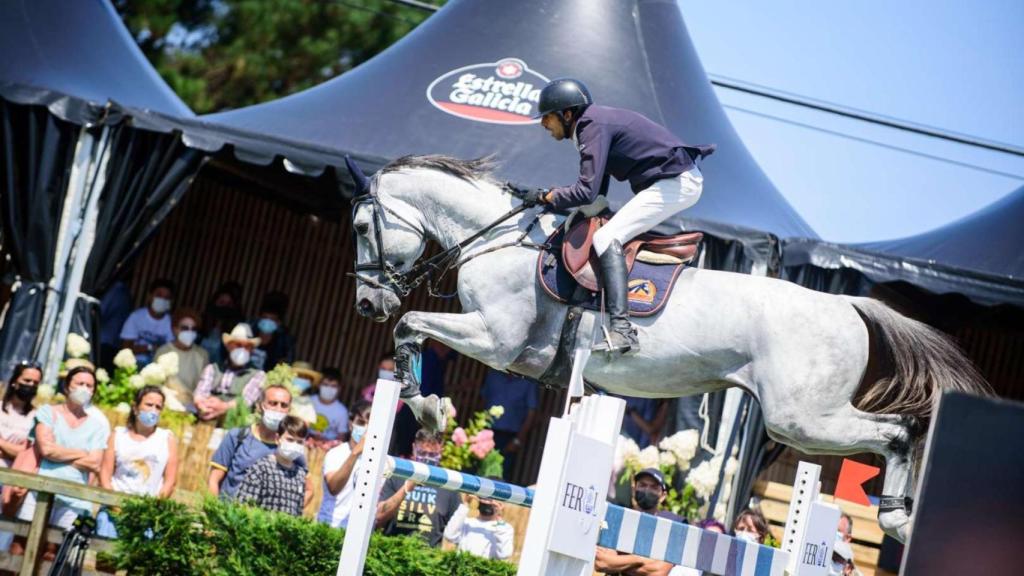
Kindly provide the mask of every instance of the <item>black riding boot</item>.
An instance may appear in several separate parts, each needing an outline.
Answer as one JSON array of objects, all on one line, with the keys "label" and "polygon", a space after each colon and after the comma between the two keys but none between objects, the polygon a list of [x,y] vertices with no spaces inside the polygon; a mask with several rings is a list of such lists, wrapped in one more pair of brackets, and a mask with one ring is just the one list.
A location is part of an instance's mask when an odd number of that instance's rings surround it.
[{"label": "black riding boot", "polygon": [[639,350],[639,344],[636,331],[631,324],[629,319],[628,296],[627,290],[628,278],[624,253],[621,245],[618,241],[614,241],[600,257],[601,273],[605,302],[610,318],[610,325],[605,334],[605,342],[594,348],[602,351],[624,353]]}]

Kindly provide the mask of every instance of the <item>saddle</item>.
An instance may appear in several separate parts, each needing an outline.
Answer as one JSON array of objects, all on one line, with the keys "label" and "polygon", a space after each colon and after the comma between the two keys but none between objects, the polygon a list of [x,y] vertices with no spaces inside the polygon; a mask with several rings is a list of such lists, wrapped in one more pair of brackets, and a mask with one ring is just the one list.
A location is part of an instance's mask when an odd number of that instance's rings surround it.
[{"label": "saddle", "polygon": [[[656,265],[667,264],[683,265],[690,262],[697,253],[703,234],[698,231],[667,236],[645,233],[626,243],[623,247],[628,272],[632,271],[634,264],[638,261]],[[600,286],[596,271],[600,269],[599,260],[591,249],[594,234],[609,220],[609,216],[599,215],[571,223],[562,245],[562,257],[568,272],[584,288],[593,292],[599,292]]]}]

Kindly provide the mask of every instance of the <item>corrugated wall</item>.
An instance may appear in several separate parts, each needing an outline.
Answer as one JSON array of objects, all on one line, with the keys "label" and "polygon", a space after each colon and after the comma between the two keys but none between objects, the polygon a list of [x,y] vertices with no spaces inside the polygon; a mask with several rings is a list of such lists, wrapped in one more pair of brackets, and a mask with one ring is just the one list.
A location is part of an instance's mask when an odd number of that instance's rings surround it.
[{"label": "corrugated wall", "polygon": [[[142,253],[134,266],[131,287],[140,304],[148,282],[159,277],[169,277],[179,285],[178,304],[192,306],[201,311],[214,290],[222,283],[233,279],[244,286],[243,307],[253,317],[264,292],[280,289],[290,297],[287,325],[296,338],[298,359],[309,361],[316,367],[339,366],[347,382],[344,398],[354,399],[360,387],[375,380],[379,356],[393,348],[391,333],[394,323],[377,324],[355,313],[355,282],[345,274],[353,269],[354,252],[348,218],[331,222],[293,212],[273,202],[210,179],[200,178]],[[486,367],[461,355],[446,371],[446,391],[462,414],[477,408]],[[516,480],[532,483],[538,469],[542,443],[547,422],[544,417],[515,471]],[[423,288],[408,297],[404,310],[458,312],[458,301],[429,298]],[[556,414],[560,395],[547,390],[542,396],[542,413]]]}]

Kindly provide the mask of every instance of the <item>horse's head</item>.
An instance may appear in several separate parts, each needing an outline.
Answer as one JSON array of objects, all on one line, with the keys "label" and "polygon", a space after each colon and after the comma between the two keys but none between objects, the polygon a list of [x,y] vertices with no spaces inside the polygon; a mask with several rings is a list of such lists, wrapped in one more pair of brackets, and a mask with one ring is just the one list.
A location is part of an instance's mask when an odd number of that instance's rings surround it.
[{"label": "horse's head", "polygon": [[356,241],[355,275],[357,279],[356,306],[359,314],[379,322],[385,321],[401,307],[401,300],[408,292],[410,279],[404,274],[412,268],[426,248],[426,237],[417,212],[408,204],[389,194],[379,174],[372,179],[366,178],[354,163],[348,163],[359,194],[353,201],[352,223]]}]

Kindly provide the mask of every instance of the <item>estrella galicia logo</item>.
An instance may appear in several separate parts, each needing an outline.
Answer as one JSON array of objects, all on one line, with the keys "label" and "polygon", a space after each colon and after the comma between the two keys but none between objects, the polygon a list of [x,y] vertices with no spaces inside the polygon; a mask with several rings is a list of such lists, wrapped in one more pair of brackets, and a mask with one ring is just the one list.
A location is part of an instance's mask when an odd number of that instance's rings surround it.
[{"label": "estrella galicia logo", "polygon": [[471,120],[500,124],[532,124],[539,121],[531,119],[537,106],[541,89],[549,82],[548,78],[530,69],[523,60],[515,58],[505,58],[496,62],[470,65],[453,70],[435,79],[427,88],[427,99],[437,108],[452,115]]}]

